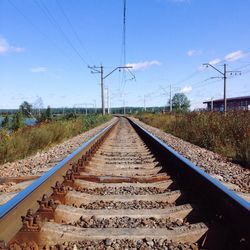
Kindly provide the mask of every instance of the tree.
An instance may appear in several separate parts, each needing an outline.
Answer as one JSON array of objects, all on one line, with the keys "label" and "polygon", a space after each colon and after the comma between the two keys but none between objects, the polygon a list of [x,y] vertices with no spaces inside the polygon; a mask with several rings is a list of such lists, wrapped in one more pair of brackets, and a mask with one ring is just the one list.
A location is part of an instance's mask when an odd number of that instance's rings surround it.
[{"label": "tree", "polygon": [[187,112],[189,110],[190,106],[190,102],[187,97],[184,93],[177,93],[173,96],[172,101],[172,103],[173,111],[180,112]]},{"label": "tree", "polygon": [[27,117],[31,117],[32,116],[31,111],[32,113],[32,104],[31,104],[26,101],[24,101],[19,107],[19,109],[23,115]]},{"label": "tree", "polygon": [[52,120],[52,114],[50,106],[48,106],[45,112],[46,114],[46,119],[48,120]]},{"label": "tree", "polygon": [[37,116],[40,117],[41,113],[41,109],[42,110],[44,106],[42,98],[38,96],[37,98],[32,105],[33,107],[33,111],[35,111]]},{"label": "tree", "polygon": [[41,115],[38,120],[40,122],[51,121],[52,119],[52,114],[50,106],[48,106],[46,110],[41,113]]},{"label": "tree", "polygon": [[7,128],[8,129],[10,125],[10,120],[8,115],[7,114],[4,118],[4,120],[3,120],[1,125],[3,128]]},{"label": "tree", "polygon": [[11,125],[11,129],[13,130],[17,130],[24,125],[23,117],[21,111],[19,111],[15,113],[12,120]]}]

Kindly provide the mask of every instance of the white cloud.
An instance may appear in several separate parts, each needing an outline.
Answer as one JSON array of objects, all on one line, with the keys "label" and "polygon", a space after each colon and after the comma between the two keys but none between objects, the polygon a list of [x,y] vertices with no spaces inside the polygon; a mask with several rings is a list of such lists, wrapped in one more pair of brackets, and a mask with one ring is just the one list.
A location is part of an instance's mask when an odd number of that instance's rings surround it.
[{"label": "white cloud", "polygon": [[137,71],[145,70],[155,65],[160,65],[160,62],[156,60],[151,60],[153,61],[147,61],[135,63],[129,63],[125,66],[131,66],[134,67],[130,70]]},{"label": "white cloud", "polygon": [[215,65],[221,62],[221,59],[217,58],[215,59],[210,61],[209,64],[214,65]]},{"label": "white cloud", "polygon": [[191,57],[192,56],[197,56],[202,54],[202,51],[200,50],[191,49],[187,51],[187,55]]},{"label": "white cloud", "polygon": [[20,53],[24,51],[24,48],[19,47],[15,47],[9,44],[6,39],[0,37],[0,55],[3,55],[9,53]]},{"label": "white cloud", "polygon": [[42,73],[47,72],[47,68],[45,67],[33,67],[35,68],[31,68],[30,71],[33,73]]},{"label": "white cloud", "polygon": [[192,90],[192,86],[187,86],[183,87],[180,91],[182,93],[190,93]]},{"label": "white cloud", "polygon": [[204,71],[206,69],[206,65],[205,67],[203,64],[201,65],[196,69],[199,71]]},{"label": "white cloud", "polygon": [[247,56],[248,53],[245,52],[241,50],[240,50],[230,53],[225,56],[225,60],[230,61],[235,61],[240,59],[246,56]]}]

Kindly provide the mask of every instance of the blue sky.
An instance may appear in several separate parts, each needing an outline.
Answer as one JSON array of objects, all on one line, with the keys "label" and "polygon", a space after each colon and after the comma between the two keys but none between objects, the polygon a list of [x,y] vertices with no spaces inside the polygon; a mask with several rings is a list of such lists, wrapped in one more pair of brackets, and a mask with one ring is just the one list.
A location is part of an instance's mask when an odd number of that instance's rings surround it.
[{"label": "blue sky", "polygon": [[[211,77],[220,76],[213,69],[201,67],[203,63],[209,62],[219,69],[223,71],[223,63],[227,64],[228,70],[241,70],[243,74],[236,76],[228,76],[227,97],[250,95],[250,30],[249,26],[250,8],[250,1],[244,0],[233,1],[219,0],[127,0],[126,25],[126,64],[131,65],[137,81],[130,80],[131,74],[126,72],[126,81],[122,81],[122,72],[117,71],[105,80],[105,84],[109,86],[111,98],[111,106],[122,106],[123,99],[128,106],[143,106],[144,95],[146,102],[146,106],[165,105],[169,97],[169,85],[172,84],[172,95],[177,92],[184,92],[192,102],[192,108],[203,107],[202,102],[212,98],[223,98],[223,79],[206,80]],[[34,104],[41,97],[44,106],[49,105],[53,107],[92,106],[96,103],[100,107],[100,74],[91,74],[87,66],[103,64],[106,75],[114,68],[122,65],[123,59],[122,47],[123,13],[123,0],[0,0],[0,108],[17,108],[22,101],[26,100]]]}]

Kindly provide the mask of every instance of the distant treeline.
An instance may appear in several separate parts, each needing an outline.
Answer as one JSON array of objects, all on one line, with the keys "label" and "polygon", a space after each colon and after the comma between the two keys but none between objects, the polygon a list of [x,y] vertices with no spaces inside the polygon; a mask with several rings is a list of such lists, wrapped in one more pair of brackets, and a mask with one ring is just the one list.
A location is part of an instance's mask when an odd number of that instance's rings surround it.
[{"label": "distant treeline", "polygon": [[[97,114],[101,114],[103,109],[99,108],[77,108],[79,107],[73,108],[52,108],[51,106],[51,113],[55,115],[60,115],[72,113],[81,114],[92,114],[96,113]],[[144,111],[144,107],[125,107],[125,113],[129,113],[132,114]],[[14,114],[20,110],[18,109],[0,109],[0,115],[10,115]],[[166,111],[166,107],[148,107],[145,109],[149,112],[157,112],[155,113]],[[124,107],[115,107],[110,109],[111,114],[123,114],[124,112]],[[43,109],[37,110],[37,112],[43,112],[47,109],[45,108]],[[106,111],[107,113],[107,108]]]}]

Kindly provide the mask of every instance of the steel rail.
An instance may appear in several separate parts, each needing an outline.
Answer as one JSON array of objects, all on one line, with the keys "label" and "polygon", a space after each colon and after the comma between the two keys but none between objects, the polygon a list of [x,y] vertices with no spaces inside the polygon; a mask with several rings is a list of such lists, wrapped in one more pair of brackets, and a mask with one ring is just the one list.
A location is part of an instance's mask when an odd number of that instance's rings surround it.
[{"label": "steel rail", "polygon": [[103,129],[78,148],[64,159],[47,172],[44,174],[6,203],[0,207],[0,240],[7,242],[18,232],[22,225],[21,216],[26,214],[28,207],[34,210],[38,210],[38,206],[37,199],[42,197],[43,194],[51,195],[52,191],[51,187],[58,181],[63,181],[63,176],[70,167],[71,169],[71,164],[82,156],[86,152],[87,152],[96,141],[101,138],[117,124],[117,120]]},{"label": "steel rail", "polygon": [[128,118],[127,118],[131,124],[139,134],[151,144],[153,149],[158,151],[165,160],[169,163],[171,169],[178,171],[178,174],[182,176],[182,182],[193,192],[206,202],[213,209],[217,212],[217,214],[225,220],[230,222],[230,226],[234,227],[237,233],[239,233],[240,237],[250,243],[250,203],[249,203],[215,179],[190,161],[178,153],[164,142],[152,134],[135,122]]}]

